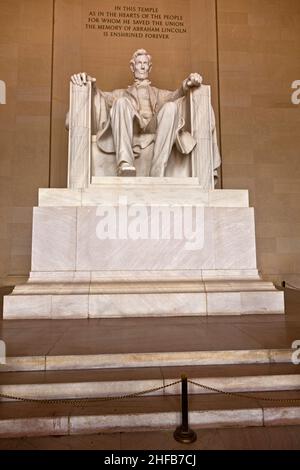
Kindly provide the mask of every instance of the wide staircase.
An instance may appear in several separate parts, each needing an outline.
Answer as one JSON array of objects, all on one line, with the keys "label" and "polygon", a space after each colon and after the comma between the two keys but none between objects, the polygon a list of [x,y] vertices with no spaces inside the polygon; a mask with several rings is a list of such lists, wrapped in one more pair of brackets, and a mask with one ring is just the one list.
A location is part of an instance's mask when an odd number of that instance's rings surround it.
[{"label": "wide staircase", "polygon": [[104,432],[175,429],[180,423],[180,378],[184,373],[188,378],[190,424],[194,428],[205,428],[300,425],[300,367],[291,361],[296,356],[291,344],[300,337],[300,318],[295,309],[289,316],[273,315],[207,318],[126,318],[122,319],[1,321],[1,337],[7,344],[7,364],[0,366],[0,437],[90,434]]}]

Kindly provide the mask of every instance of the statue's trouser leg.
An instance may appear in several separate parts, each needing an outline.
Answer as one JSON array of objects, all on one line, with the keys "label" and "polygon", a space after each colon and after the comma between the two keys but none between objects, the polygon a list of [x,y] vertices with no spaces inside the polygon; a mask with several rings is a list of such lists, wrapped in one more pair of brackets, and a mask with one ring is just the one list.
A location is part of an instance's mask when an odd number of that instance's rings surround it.
[{"label": "statue's trouser leg", "polygon": [[135,114],[135,110],[128,99],[123,97],[116,100],[111,110],[111,122],[112,132],[116,153],[116,158],[118,167],[121,163],[125,162],[134,167],[134,157],[132,148],[133,136],[133,121]]},{"label": "statue's trouser leg", "polygon": [[179,112],[177,104],[174,102],[168,102],[162,107],[157,116],[157,128],[154,152],[150,173],[150,176],[155,177],[164,177],[165,171],[173,146],[175,142],[179,119]]}]

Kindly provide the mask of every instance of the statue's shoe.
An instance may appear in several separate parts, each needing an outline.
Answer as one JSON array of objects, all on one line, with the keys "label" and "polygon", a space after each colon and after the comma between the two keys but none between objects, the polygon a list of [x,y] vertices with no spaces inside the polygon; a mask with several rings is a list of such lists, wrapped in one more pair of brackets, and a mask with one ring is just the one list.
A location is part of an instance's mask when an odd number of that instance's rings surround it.
[{"label": "statue's shoe", "polygon": [[136,175],[136,168],[126,163],[122,163],[118,170],[118,176],[127,177],[135,177]]}]

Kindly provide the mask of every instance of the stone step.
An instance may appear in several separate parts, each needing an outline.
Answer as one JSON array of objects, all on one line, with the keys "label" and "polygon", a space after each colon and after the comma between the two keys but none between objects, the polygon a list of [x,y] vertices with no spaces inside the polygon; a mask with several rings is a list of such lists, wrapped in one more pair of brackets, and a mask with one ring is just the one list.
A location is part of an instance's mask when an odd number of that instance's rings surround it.
[{"label": "stone step", "polygon": [[[158,397],[149,397],[92,403],[78,406],[74,403],[50,405],[51,404],[20,403],[10,402],[1,404],[0,411],[0,437],[14,437],[59,435],[90,434],[104,432],[175,429],[180,423],[180,396],[160,396]],[[300,400],[300,392],[257,392],[249,394],[252,398],[217,395],[191,395],[189,401],[190,412],[189,416],[191,428],[211,428],[265,426],[300,425],[300,401],[289,401],[296,399]],[[280,402],[262,400],[262,398],[285,400]]]},{"label": "stone step", "polygon": [[150,178],[137,177],[133,178],[120,177],[93,177],[91,186],[87,189],[43,188],[39,188],[39,207],[77,207],[96,206],[108,204],[118,204],[121,197],[126,197],[129,204],[157,204],[194,205],[203,207],[234,208],[245,208],[249,207],[249,194],[247,190],[220,190],[206,191],[199,189],[199,182],[194,178],[156,178],[155,186]]},{"label": "stone step", "polygon": [[237,281],[231,280],[222,281],[218,280],[204,281],[200,279],[195,279],[189,280],[181,278],[170,280],[141,280],[142,275],[137,279],[109,279],[102,278],[97,279],[89,282],[59,282],[59,286],[57,282],[37,282],[31,281],[26,284],[16,286],[13,291],[13,295],[38,295],[42,294],[53,295],[74,295],[76,290],[76,295],[93,294],[105,294],[118,293],[122,294],[135,293],[191,293],[195,292],[202,293],[222,293],[261,292],[283,292],[277,290],[272,283],[259,280],[241,280]]},{"label": "stone step", "polygon": [[52,355],[40,356],[15,356],[6,358],[6,364],[0,366],[0,374],[4,372],[25,371],[44,371],[67,370],[103,369],[122,368],[131,368],[179,366],[195,366],[249,364],[271,364],[276,363],[281,364],[285,363],[290,364],[292,360],[293,349],[251,349],[249,350],[237,350],[193,351],[171,352],[142,352],[111,354],[110,353],[98,354]]},{"label": "stone step", "polygon": [[[298,366],[273,364],[271,365],[215,366],[198,366],[166,367],[129,369],[70,371],[26,372],[9,372],[0,374],[0,393],[14,397],[50,399],[67,398],[89,398],[125,395],[167,386],[179,380],[183,373],[193,380],[206,386],[229,392],[300,390],[300,371]],[[180,394],[181,387],[180,383],[169,387],[151,391],[148,395],[175,395]],[[207,394],[207,390],[191,384],[189,393],[196,394]],[[3,398],[4,402],[10,398]]]},{"label": "stone step", "polygon": [[29,283],[15,288],[12,294],[4,298],[4,318],[9,320],[18,319],[64,319],[113,318],[174,317],[238,315],[284,314],[284,295],[282,291],[276,290],[271,283],[261,281],[233,282],[169,281],[161,282],[118,282],[70,283]]}]

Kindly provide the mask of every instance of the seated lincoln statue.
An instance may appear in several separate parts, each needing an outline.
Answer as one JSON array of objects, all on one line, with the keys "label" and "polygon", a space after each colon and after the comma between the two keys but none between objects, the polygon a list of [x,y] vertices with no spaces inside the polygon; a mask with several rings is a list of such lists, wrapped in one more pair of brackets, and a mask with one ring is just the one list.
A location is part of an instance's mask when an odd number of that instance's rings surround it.
[{"label": "seated lincoln statue", "polygon": [[[92,120],[92,133],[96,135],[97,148],[104,154],[115,154],[117,171],[117,176],[136,176],[136,159],[148,161],[146,165],[141,162],[142,171],[138,176],[166,177],[166,170],[173,148],[182,155],[190,155],[197,144],[197,140],[186,130],[188,118],[186,116],[186,98],[190,90],[202,87],[202,77],[197,73],[191,73],[176,91],[162,90],[152,86],[149,77],[152,66],[151,56],[143,49],[139,49],[134,53],[130,62],[130,67],[134,77],[134,82],[126,89],[118,89],[110,92],[99,90],[96,86],[96,79],[91,77],[86,73],[73,74],[71,78],[71,84],[81,87],[86,86],[90,82],[92,86],[91,108]],[[211,126],[213,149],[213,171],[220,165],[220,157],[216,140],[214,115],[211,109]]]}]

